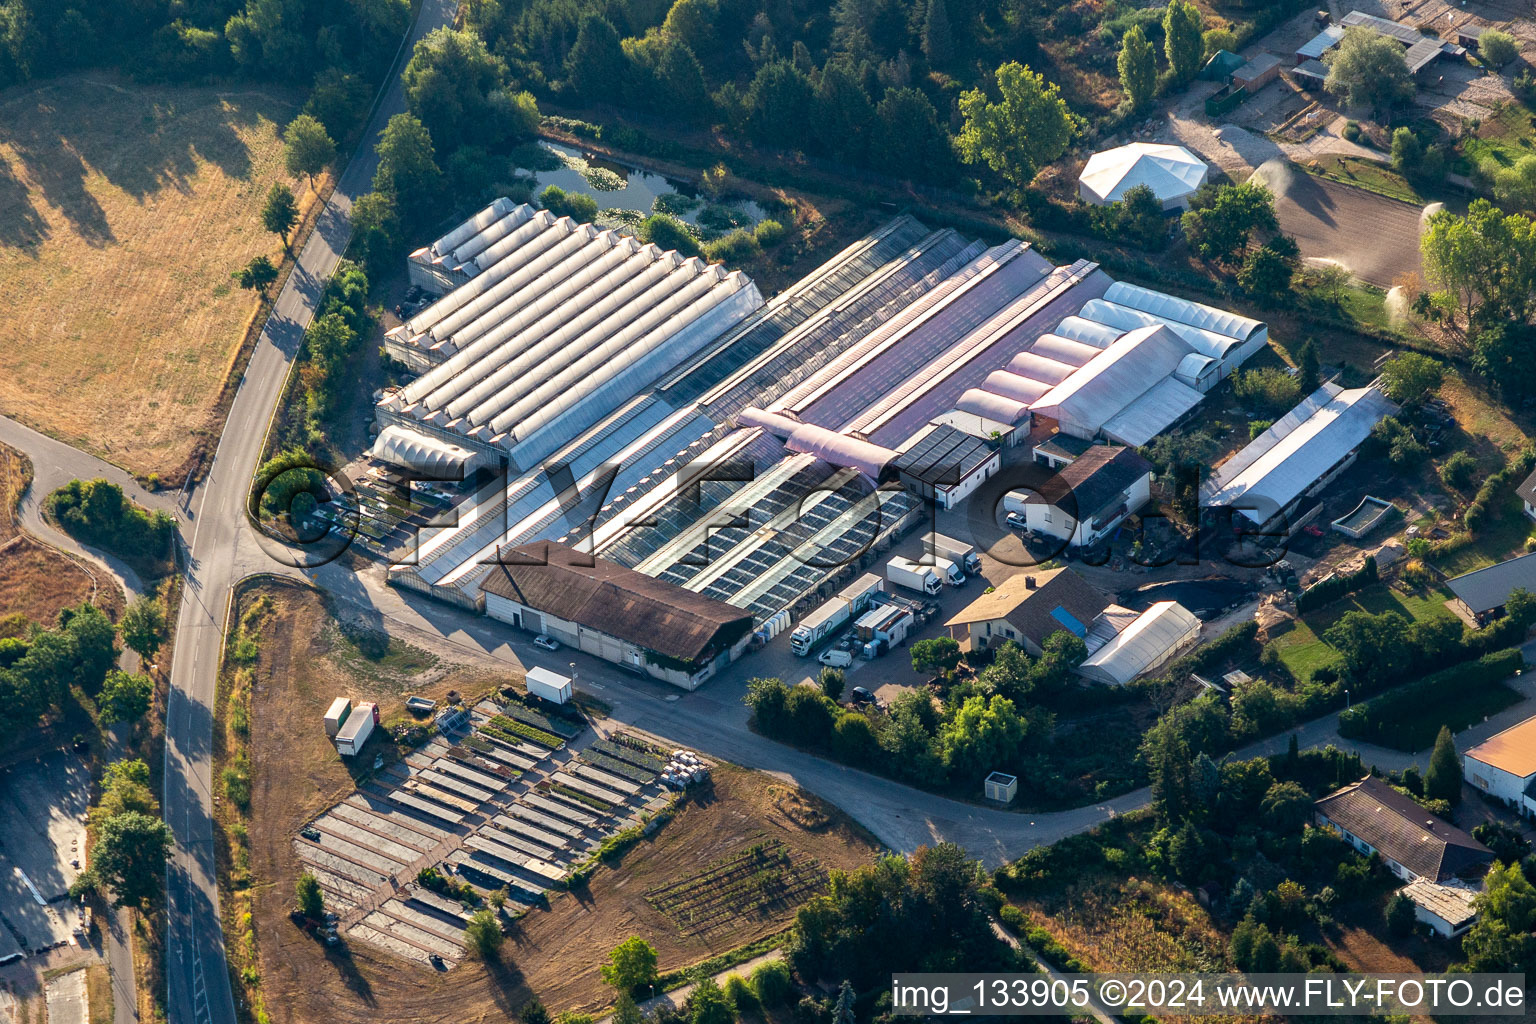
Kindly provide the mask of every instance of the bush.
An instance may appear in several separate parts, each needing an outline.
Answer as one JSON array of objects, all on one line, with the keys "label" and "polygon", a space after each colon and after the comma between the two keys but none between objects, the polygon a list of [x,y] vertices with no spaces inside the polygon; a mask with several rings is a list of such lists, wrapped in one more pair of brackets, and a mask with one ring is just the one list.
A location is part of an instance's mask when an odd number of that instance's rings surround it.
[{"label": "bush", "polygon": [[547,210],[558,217],[567,216],[576,221],[588,223],[597,217],[599,210],[596,200],[584,193],[568,192],[554,185],[550,185],[539,194],[539,202]]},{"label": "bush", "polygon": [[757,1000],[765,1007],[776,1007],[784,1005],[790,997],[793,988],[791,975],[787,964],[781,960],[775,960],[760,965],[752,971],[749,981]]},{"label": "bush", "polygon": [[642,241],[653,244],[664,250],[675,250],[686,258],[702,254],[699,243],[686,224],[676,218],[665,214],[655,213],[646,218],[641,222],[638,234]]},{"label": "bush", "polygon": [[1440,478],[1445,485],[1456,490],[1465,490],[1470,484],[1477,465],[1475,458],[1465,451],[1457,451],[1441,467],[1439,471]]},{"label": "bush", "polygon": [[760,253],[760,246],[754,235],[743,229],[738,228],[719,238],[704,245],[704,256],[709,263],[739,263],[752,258]]},{"label": "bush", "polygon": [[756,225],[753,234],[758,245],[763,248],[770,248],[782,242],[787,235],[787,230],[781,222],[773,219],[765,219]]},{"label": "bush", "polygon": [[1517,40],[1510,33],[1495,29],[1486,29],[1478,41],[1478,55],[1488,64],[1494,67],[1501,67],[1515,59],[1519,52]]},{"label": "bush", "polygon": [[149,512],[126,497],[120,486],[103,479],[84,481],[75,479],[52,493],[45,501],[45,508],[70,534],[87,543],[107,549],[128,559],[161,562],[169,558],[174,522],[164,511]]}]

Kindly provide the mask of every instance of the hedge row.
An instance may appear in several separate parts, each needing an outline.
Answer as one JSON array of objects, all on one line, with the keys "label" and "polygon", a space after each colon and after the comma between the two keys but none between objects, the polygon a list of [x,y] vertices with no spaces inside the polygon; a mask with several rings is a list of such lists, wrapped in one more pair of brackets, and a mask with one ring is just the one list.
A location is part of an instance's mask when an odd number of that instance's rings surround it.
[{"label": "hedge row", "polygon": [[481,726],[482,731],[505,738],[515,743],[518,739],[526,739],[551,749],[557,749],[563,746],[563,740],[558,736],[503,715],[498,715],[485,725]]},{"label": "hedge row", "polygon": [[1450,704],[1467,699],[1469,695],[1496,687],[1523,667],[1523,656],[1519,649],[1511,648],[1445,669],[1346,710],[1340,714],[1339,731],[1342,736],[1388,746],[1401,747],[1415,738],[1408,735],[1426,709]]},{"label": "hedge row", "polygon": [[1326,606],[1350,594],[1380,582],[1375,557],[1367,557],[1360,569],[1352,573],[1331,575],[1299,594],[1296,600],[1297,613],[1304,614]]}]

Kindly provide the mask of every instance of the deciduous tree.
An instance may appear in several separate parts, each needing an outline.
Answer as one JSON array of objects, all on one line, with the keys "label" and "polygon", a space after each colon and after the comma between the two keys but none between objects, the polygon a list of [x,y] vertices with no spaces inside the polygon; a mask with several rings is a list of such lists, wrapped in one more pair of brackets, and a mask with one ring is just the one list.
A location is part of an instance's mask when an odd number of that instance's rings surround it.
[{"label": "deciduous tree", "polygon": [[301,113],[284,130],[285,154],[285,165],[290,175],[305,174],[312,189],[315,176],[321,173],[336,157],[335,143],[320,120],[307,113]]},{"label": "deciduous tree", "polygon": [[1181,85],[1192,80],[1201,69],[1204,52],[1201,12],[1188,0],[1170,0],[1163,19],[1165,53],[1173,79]]},{"label": "deciduous tree", "polygon": [[115,905],[144,908],[160,895],[167,860],[175,841],[169,827],[159,819],[137,811],[130,811],[107,818],[98,825],[96,842],[91,851],[92,870],[116,895]]},{"label": "deciduous tree", "polygon": [[277,182],[270,187],[261,215],[263,225],[267,230],[280,236],[285,248],[288,244],[288,233],[297,221],[298,211],[294,195],[291,190],[285,183]]},{"label": "deciduous tree", "polygon": [[305,871],[298,878],[296,884],[296,908],[310,920],[320,921],[324,914],[323,893],[318,880],[312,873]]},{"label": "deciduous tree", "polygon": [[147,662],[152,661],[166,637],[166,621],[163,606],[158,597],[146,594],[137,597],[129,603],[118,623],[118,628],[125,644]]},{"label": "deciduous tree", "polygon": [[637,936],[633,936],[621,943],[610,952],[608,962],[602,965],[601,972],[604,982],[622,992],[632,992],[654,983],[657,975],[657,955],[655,949],[647,942]]},{"label": "deciduous tree", "polygon": [[109,725],[121,722],[138,722],[149,710],[153,701],[153,684],[147,676],[119,671],[114,671],[108,674],[102,686],[98,702],[103,724]]},{"label": "deciduous tree", "polygon": [[1377,116],[1413,95],[1414,85],[1404,57],[1404,47],[1395,39],[1362,26],[1349,27],[1337,46],[1324,55],[1323,60],[1328,67],[1325,90],[1343,96],[1350,105],[1367,107]]},{"label": "deciduous tree", "polygon": [[981,88],[968,91],[960,97],[959,108],[965,122],[956,144],[962,157],[970,163],[985,163],[1019,189],[1031,183],[1039,168],[1061,157],[1078,130],[1078,124],[1055,84],[1047,82],[1040,74],[1017,62],[1008,62],[997,69],[995,80],[1000,98],[993,103]]}]

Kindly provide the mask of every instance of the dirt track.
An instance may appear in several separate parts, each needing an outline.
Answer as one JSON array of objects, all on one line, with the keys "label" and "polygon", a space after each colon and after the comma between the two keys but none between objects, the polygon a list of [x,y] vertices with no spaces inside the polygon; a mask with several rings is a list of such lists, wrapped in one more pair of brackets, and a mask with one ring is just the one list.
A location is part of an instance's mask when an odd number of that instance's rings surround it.
[{"label": "dirt track", "polygon": [[1294,170],[1286,187],[1276,189],[1276,211],[1282,231],[1296,238],[1304,257],[1334,260],[1363,281],[1388,289],[1399,275],[1410,272],[1422,274],[1419,241],[1420,208],[1359,189]]}]

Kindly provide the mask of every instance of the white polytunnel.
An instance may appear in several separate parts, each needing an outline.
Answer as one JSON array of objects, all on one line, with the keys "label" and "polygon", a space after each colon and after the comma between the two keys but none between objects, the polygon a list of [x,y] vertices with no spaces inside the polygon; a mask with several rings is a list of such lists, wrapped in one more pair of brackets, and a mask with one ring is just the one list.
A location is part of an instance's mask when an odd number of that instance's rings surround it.
[{"label": "white polytunnel", "polygon": [[981,385],[981,389],[1018,402],[1030,404],[1036,401],[1048,391],[1051,384],[1037,379],[1003,370],[990,372]]},{"label": "white polytunnel", "polygon": [[1083,662],[1079,671],[1086,679],[1113,685],[1123,685],[1163,664],[1181,648],[1198,637],[1201,627],[1197,617],[1173,600],[1155,603],[1116,636]]},{"label": "white polytunnel", "polygon": [[1026,351],[1014,356],[1005,367],[1008,372],[1050,385],[1058,384],[1069,376],[1076,370],[1077,366],[1048,358],[1030,351]]},{"label": "white polytunnel", "polygon": [[783,440],[790,451],[812,455],[830,464],[857,470],[877,481],[886,465],[898,455],[896,451],[813,424],[802,423],[782,414],[748,407],[736,415],[736,422],[739,427],[758,427]]},{"label": "white polytunnel", "polygon": [[1124,330],[1077,315],[1065,317],[1053,330],[1052,334],[1093,345],[1101,349],[1106,348],[1126,332]]},{"label": "white polytunnel", "polygon": [[1083,365],[1100,353],[1101,347],[1057,335],[1052,332],[1040,337],[1030,348],[1030,352],[1076,367]]},{"label": "white polytunnel", "polygon": [[1262,322],[1227,311],[1124,282],[1116,282],[1104,293],[1107,301],[1201,328],[1247,342],[1261,332],[1267,337],[1267,326]]},{"label": "white polytunnel", "polygon": [[486,455],[395,425],[383,428],[370,450],[371,457],[402,467],[415,470],[435,479],[454,479],[468,475],[487,461]]},{"label": "white polytunnel", "polygon": [[[1199,327],[1182,323],[1144,311],[1094,298],[1083,306],[1082,315],[1127,332],[1141,328],[1161,325],[1172,331],[1201,353],[1226,362],[1231,354],[1241,352],[1242,344],[1238,339]],[[1234,366],[1242,360],[1234,360]]]},{"label": "white polytunnel", "polygon": [[976,387],[963,392],[955,405],[958,410],[991,419],[1014,424],[1022,422],[1029,417],[1029,405]]}]

